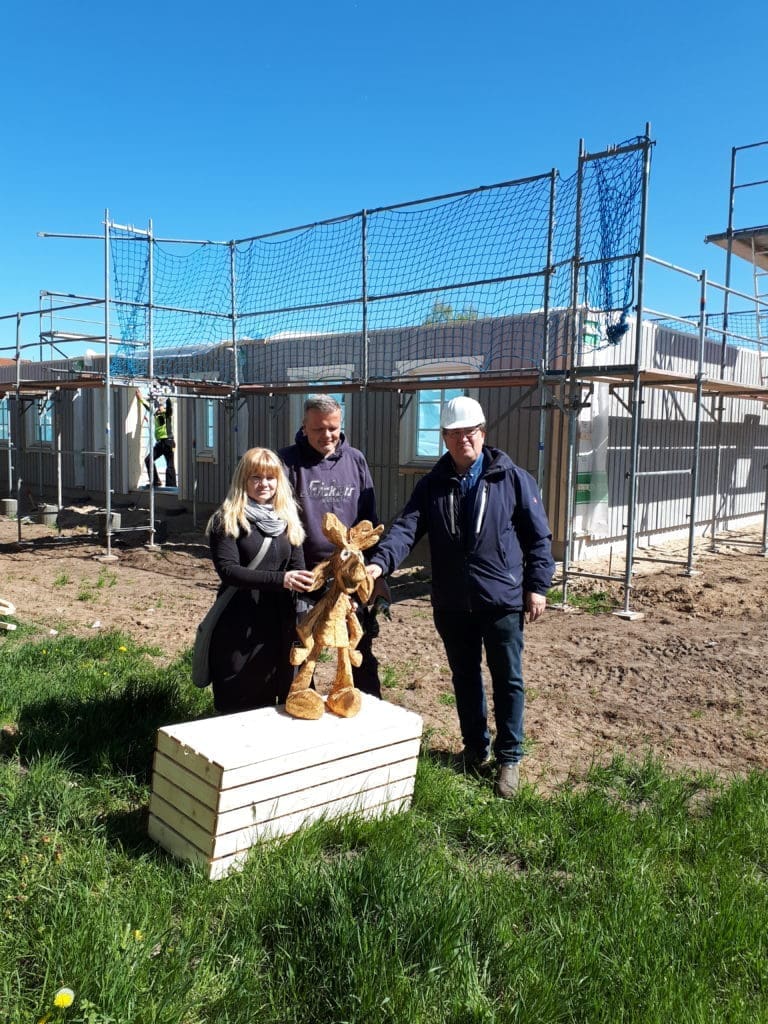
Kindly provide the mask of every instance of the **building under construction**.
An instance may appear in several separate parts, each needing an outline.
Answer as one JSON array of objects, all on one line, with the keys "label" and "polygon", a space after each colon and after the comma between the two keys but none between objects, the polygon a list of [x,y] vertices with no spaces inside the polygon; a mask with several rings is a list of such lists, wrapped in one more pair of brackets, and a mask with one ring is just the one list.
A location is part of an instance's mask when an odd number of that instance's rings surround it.
[{"label": "building under construction", "polygon": [[[392,517],[440,453],[439,407],[447,397],[467,393],[479,399],[487,414],[489,440],[538,478],[568,582],[576,561],[618,545],[625,551],[625,611],[629,610],[633,555],[639,542],[685,534],[690,540],[683,571],[693,571],[693,537],[762,521],[765,554],[768,471],[768,302],[761,284],[768,269],[768,227],[739,227],[734,216],[736,190],[765,183],[739,181],[737,163],[742,147],[733,150],[728,229],[706,239],[725,249],[725,284],[651,255],[645,246],[652,138],[646,134],[593,154],[580,144],[576,172],[565,178],[557,171],[228,242],[159,238],[153,230],[115,224],[106,213],[103,236],[81,236],[100,247],[104,266],[104,295],[84,297],[43,292],[39,309],[15,314],[17,343],[0,368],[0,492],[19,515],[91,497],[103,508],[107,548],[116,525],[114,510],[129,503],[144,508],[150,543],[162,513],[182,503],[201,519],[222,500],[238,457],[252,444],[278,448],[293,441],[307,394],[328,391],[342,402],[346,434],[368,456],[383,519]],[[153,427],[150,396],[173,402],[177,485],[155,487],[147,470]],[[650,268],[679,278],[696,296],[693,315],[648,308],[644,290]],[[732,262],[748,259],[755,280],[752,294],[730,288]]]}]

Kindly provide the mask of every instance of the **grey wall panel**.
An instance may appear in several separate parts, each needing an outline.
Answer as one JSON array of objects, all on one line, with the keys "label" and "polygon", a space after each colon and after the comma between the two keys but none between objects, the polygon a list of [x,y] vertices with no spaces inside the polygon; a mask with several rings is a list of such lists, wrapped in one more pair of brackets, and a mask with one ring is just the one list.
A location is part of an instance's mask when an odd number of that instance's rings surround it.
[{"label": "grey wall panel", "polygon": [[[189,502],[196,477],[196,501],[203,506],[217,506],[227,492],[236,454],[255,444],[276,449],[292,442],[301,420],[300,398],[295,394],[258,394],[245,397],[240,432],[235,436],[232,402],[217,401],[218,443],[215,462],[196,462],[193,454],[194,404],[190,398],[178,401],[180,499]],[[348,441],[365,452],[373,475],[382,519],[389,520],[402,507],[420,476],[428,469],[401,465],[403,415],[412,392],[373,391],[346,394]],[[760,512],[765,492],[765,464],[768,459],[768,414],[762,402],[727,399],[722,437],[719,514],[737,516]],[[542,355],[543,321],[539,314],[524,318],[429,327],[430,351],[421,369],[428,372],[430,358],[489,357],[489,371],[519,368]],[[104,502],[104,456],[95,452],[104,439],[94,437],[100,421],[96,404],[103,401],[102,389],[82,389],[74,409],[75,392],[62,389],[56,401],[55,422],[61,426],[63,487],[67,494],[77,488]],[[640,437],[639,470],[689,469],[693,459],[695,406],[693,396],[645,386]],[[538,390],[526,397],[519,388],[483,386],[476,391],[486,413],[489,442],[507,451],[517,464],[537,475],[541,397]],[[334,365],[359,364],[359,333],[339,338],[296,338],[245,346],[249,377],[264,384],[266,367],[279,377],[322,363],[324,352]],[[690,476],[645,476],[638,481],[638,535],[686,527],[690,508]],[[615,397],[610,403],[608,464],[610,535],[623,538],[627,522],[626,489],[632,423],[628,412]],[[544,413],[542,462],[546,470],[546,504],[556,537],[562,537],[565,505],[566,417],[555,408]],[[647,323],[643,325],[640,365],[692,377],[697,366],[698,340],[696,334],[669,330]],[[426,333],[412,330],[371,332],[376,373],[388,374],[423,355],[415,342]],[[17,463],[20,475],[34,488],[56,493],[56,453],[29,450],[29,438],[22,437]],[[703,416],[698,523],[706,523],[711,515],[717,435],[713,419]],[[725,351],[726,378],[758,384],[760,367],[757,351],[731,347]],[[632,364],[636,339],[632,328],[617,345],[588,351],[583,360],[594,365]],[[25,380],[76,375],[76,362],[60,361],[22,366]],[[218,348],[200,357],[201,368],[224,380],[227,354]],[[719,377],[722,354],[719,341],[708,339],[705,349],[705,374]],[[569,333],[568,314],[552,312],[551,329],[557,350]],[[114,425],[122,423],[131,393],[124,387],[111,418]],[[114,482],[124,479],[124,447],[115,443]],[[0,378],[15,380],[15,367],[1,367]],[[0,449],[0,481],[7,464]],[[92,370],[103,369],[103,360],[93,359]],[[523,354],[517,359],[513,351],[522,345]],[[627,387],[618,392],[626,399]]]}]

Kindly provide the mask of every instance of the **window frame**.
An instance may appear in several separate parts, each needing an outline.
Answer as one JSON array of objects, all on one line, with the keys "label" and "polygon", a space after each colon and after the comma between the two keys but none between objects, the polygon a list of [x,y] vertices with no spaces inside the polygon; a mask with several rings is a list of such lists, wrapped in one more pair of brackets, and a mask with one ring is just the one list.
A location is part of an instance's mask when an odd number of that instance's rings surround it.
[{"label": "window frame", "polygon": [[28,446],[30,450],[41,451],[50,451],[54,450],[55,440],[54,404],[50,395],[43,398],[35,398],[29,403],[24,416],[25,423],[24,436],[30,438]]},{"label": "window frame", "polygon": [[485,361],[483,354],[454,360],[431,359],[415,361],[400,361],[395,364],[397,375],[401,377],[425,378],[430,379],[431,385],[406,393],[400,417],[399,446],[399,464],[402,469],[429,469],[445,453],[446,449],[440,433],[437,454],[423,455],[418,454],[420,426],[420,396],[425,392],[440,392],[439,405],[444,404],[446,392],[455,392],[477,399],[479,394],[478,389],[467,386],[463,381],[454,379],[458,375],[479,374]]},{"label": "window frame", "polygon": [[11,444],[11,409],[8,395],[4,395],[0,400],[0,448],[7,449]]},{"label": "window frame", "polygon": [[[218,402],[214,399],[204,395],[196,395],[193,402],[195,453],[195,461],[216,464],[218,460],[219,425],[217,408]],[[218,372],[205,371],[192,373],[193,379],[210,381],[221,379]],[[210,431],[212,443],[207,444],[207,436]],[[205,439],[206,443],[201,445],[201,439]]]}]

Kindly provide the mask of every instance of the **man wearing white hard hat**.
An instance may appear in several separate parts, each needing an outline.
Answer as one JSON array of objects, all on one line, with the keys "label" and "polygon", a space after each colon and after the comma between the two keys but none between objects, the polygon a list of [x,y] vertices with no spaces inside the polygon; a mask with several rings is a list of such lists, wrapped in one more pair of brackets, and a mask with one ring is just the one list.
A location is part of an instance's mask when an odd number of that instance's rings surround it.
[{"label": "man wearing white hard hat", "polygon": [[462,395],[445,403],[441,411],[441,432],[447,451],[428,474],[417,483],[408,502],[372,554],[368,570],[373,579],[395,570],[423,535],[428,534],[431,554],[433,616],[450,664],[466,764],[480,767],[489,762],[491,749],[482,672],[483,647],[492,683],[496,732],[493,748],[497,766],[496,793],[503,798],[513,797],[519,786],[519,763],[523,753],[524,684],[522,674],[523,629],[525,621],[534,622],[542,615],[555,567],[551,552],[551,533],[536,482],[528,473],[515,465],[506,453],[485,443],[487,421],[478,401]]}]

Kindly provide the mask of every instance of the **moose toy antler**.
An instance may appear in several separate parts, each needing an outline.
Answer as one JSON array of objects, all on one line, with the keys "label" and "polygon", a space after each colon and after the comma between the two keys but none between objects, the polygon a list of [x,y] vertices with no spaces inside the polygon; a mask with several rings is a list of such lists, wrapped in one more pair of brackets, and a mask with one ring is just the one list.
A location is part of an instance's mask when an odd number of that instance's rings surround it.
[{"label": "moose toy antler", "polygon": [[[329,589],[296,626],[300,642],[291,649],[290,661],[293,666],[302,666],[294,679],[286,701],[286,711],[293,717],[303,719],[319,719],[326,709],[342,717],[352,717],[360,711],[361,693],[354,686],[351,667],[361,665],[362,655],[356,649],[363,633],[350,596],[355,593],[364,605],[371,597],[373,582],[367,574],[361,552],[377,543],[384,529],[383,524],[374,528],[367,519],[350,528],[345,527],[333,513],[325,513],[322,523],[323,533],[338,548],[329,560],[321,563],[314,569],[315,581],[312,590],[317,590],[331,577],[332,583]],[[309,686],[320,654],[325,647],[336,648],[337,654],[336,674],[326,701]]]}]

